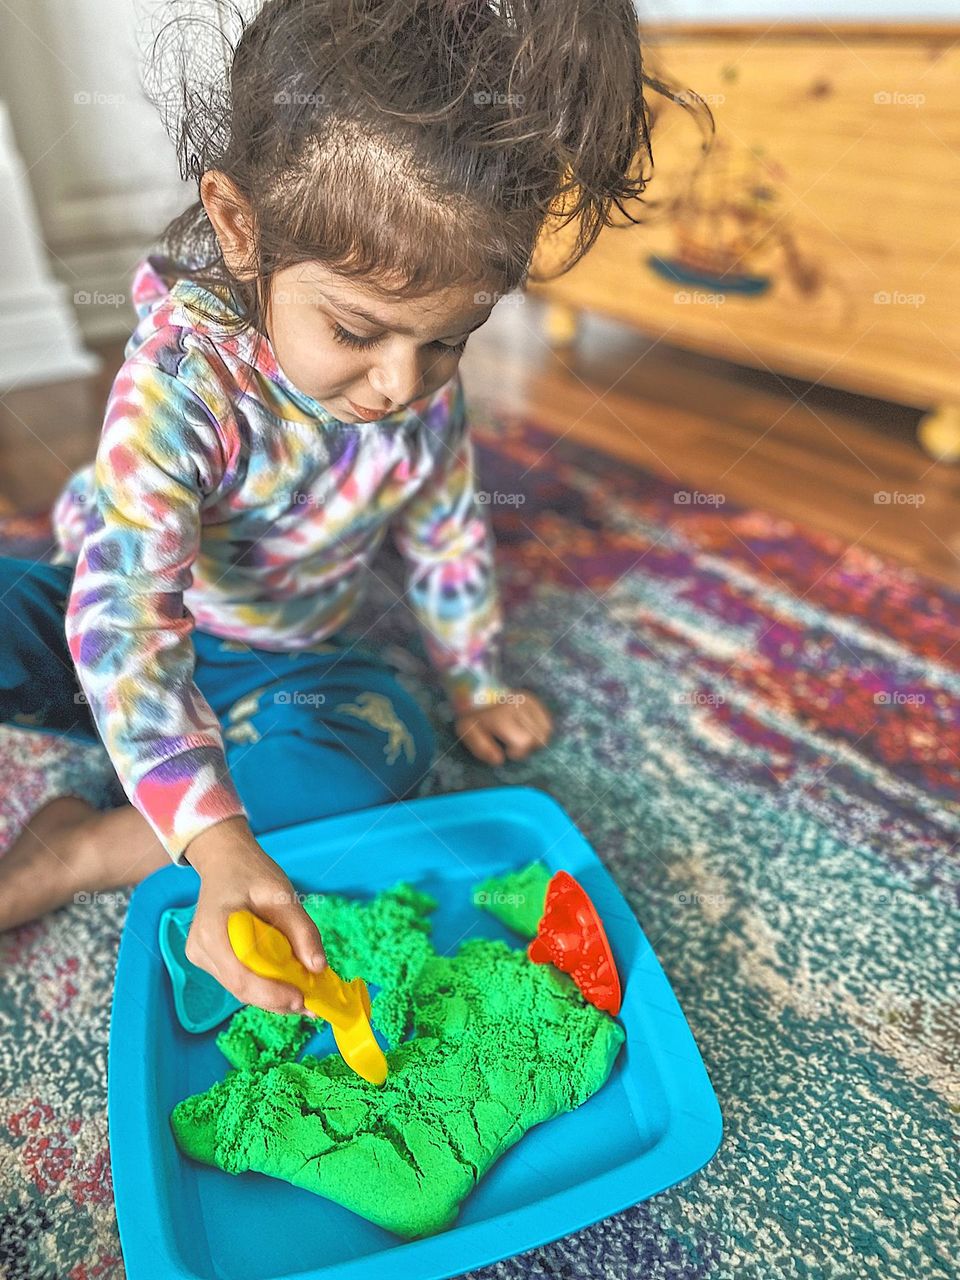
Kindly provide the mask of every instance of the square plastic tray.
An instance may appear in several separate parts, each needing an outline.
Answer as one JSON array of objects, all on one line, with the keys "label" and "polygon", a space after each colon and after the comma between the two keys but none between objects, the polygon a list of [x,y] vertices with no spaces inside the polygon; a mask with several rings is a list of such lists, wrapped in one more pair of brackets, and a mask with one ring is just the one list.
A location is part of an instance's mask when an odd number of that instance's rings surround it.
[{"label": "square plastic tray", "polygon": [[[621,974],[624,996],[620,1019],[627,1036],[607,1085],[576,1111],[535,1127],[499,1160],[465,1202],[455,1226],[438,1235],[410,1243],[317,1195],[255,1172],[234,1176],[183,1157],[176,1146],[167,1120],[175,1103],[223,1078],[228,1065],[213,1043],[218,1030],[192,1036],[177,1023],[169,980],[157,944],[160,913],[196,900],[200,880],[191,869],[170,866],[149,877],[133,892],[119,951],[109,1050],[109,1127],[117,1216],[129,1280],[377,1280],[397,1274],[408,1280],[444,1280],[556,1239],[645,1199],[697,1171],[715,1153],[723,1131],[719,1106],[689,1028],[658,961],[624,898],[568,815],[551,797],[535,789],[504,787],[427,798],[328,818],[264,836],[261,843],[301,891],[328,891],[364,898],[405,879],[439,899],[432,934],[438,952],[451,952],[469,936],[499,937],[518,947],[522,942],[471,901],[476,882],[542,859],[551,870],[565,869],[581,881],[600,913]],[[333,1047],[328,1027],[304,1051],[325,1053]]]}]

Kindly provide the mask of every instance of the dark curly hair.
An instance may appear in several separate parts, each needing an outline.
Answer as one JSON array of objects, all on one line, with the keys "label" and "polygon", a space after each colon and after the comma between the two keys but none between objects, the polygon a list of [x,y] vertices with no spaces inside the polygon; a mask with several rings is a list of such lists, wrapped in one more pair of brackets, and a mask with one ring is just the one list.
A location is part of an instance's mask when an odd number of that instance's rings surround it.
[{"label": "dark curly hair", "polygon": [[[225,173],[253,210],[258,276],[242,282],[231,275],[199,198],[165,228],[158,246],[169,261],[164,274],[231,291],[244,322],[262,332],[264,290],[274,272],[301,261],[316,260],[393,297],[415,297],[453,285],[477,284],[498,295],[568,271],[592,245],[614,208],[636,223],[623,202],[641,197],[651,174],[650,116],[643,89],[651,87],[710,121],[709,110],[695,94],[675,91],[645,73],[634,0],[268,0],[247,20],[234,0],[167,0],[144,84],[176,145],[182,176],[198,180],[210,169]],[[572,228],[569,254],[548,277],[531,272],[536,242],[547,221],[552,229]]]}]

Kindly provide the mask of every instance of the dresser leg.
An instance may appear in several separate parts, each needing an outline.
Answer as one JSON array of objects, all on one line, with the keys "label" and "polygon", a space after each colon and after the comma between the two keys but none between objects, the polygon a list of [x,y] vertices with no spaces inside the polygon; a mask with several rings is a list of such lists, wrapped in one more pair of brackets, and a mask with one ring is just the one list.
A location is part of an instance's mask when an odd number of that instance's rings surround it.
[{"label": "dresser leg", "polygon": [[546,305],[543,320],[544,330],[551,345],[555,347],[564,347],[572,345],[577,338],[579,314],[576,309],[560,303],[553,302]]},{"label": "dresser leg", "polygon": [[951,463],[960,461],[960,404],[944,404],[926,414],[918,424],[917,433],[919,444],[929,456],[939,461]]}]

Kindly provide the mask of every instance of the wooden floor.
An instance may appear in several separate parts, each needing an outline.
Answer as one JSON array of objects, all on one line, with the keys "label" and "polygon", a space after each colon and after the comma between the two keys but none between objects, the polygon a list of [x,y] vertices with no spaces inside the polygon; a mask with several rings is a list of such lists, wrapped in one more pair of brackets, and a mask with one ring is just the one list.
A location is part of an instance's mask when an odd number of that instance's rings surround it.
[{"label": "wooden floor", "polygon": [[[486,327],[472,337],[462,364],[468,399],[486,416],[502,411],[529,416],[554,432],[590,443],[682,486],[772,511],[905,563],[960,589],[960,467],[932,463],[915,442],[917,411],[731,366],[655,343],[638,332],[599,318],[586,317],[575,348],[553,350],[545,338],[541,303],[528,298],[521,304],[504,302]],[[122,358],[122,342],[102,347],[103,368],[93,379],[11,391],[0,398],[0,511],[38,511],[47,507],[71,471],[93,457],[109,385]]]}]

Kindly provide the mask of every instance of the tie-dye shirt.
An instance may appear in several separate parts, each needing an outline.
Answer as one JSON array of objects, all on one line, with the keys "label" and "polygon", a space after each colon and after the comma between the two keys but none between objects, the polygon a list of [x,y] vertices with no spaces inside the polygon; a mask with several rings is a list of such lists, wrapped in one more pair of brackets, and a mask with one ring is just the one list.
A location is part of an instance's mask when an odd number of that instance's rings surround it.
[{"label": "tie-dye shirt", "polygon": [[490,703],[507,690],[500,680],[498,647],[502,621],[494,575],[492,534],[474,486],[474,462],[459,373],[430,396],[374,423],[344,423],[288,381],[266,340],[254,352],[255,333],[228,336],[217,318],[231,312],[229,297],[180,279],[169,288],[160,259],[149,255],[135,271],[133,298],[139,320],[110,393],[96,461],[73,476],[53,507],[58,563],[77,563],[65,621],[69,646],[90,710],[124,789],[177,863],[195,835],[244,809],[227,770],[219,721],[193,681],[192,628],[273,651],[308,650],[344,627],[361,601],[367,568],[389,528],[406,565],[408,599],[455,712]]}]

